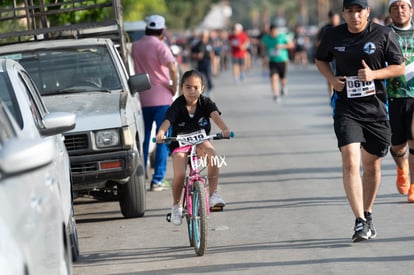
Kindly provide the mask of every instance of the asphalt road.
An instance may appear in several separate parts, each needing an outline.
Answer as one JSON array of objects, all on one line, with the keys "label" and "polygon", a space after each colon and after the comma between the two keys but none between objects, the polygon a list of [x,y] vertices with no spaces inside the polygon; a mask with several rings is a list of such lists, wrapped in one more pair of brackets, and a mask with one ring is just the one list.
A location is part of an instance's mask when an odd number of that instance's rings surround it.
[{"label": "asphalt road", "polygon": [[[296,69],[291,65],[288,77],[289,93],[279,105],[272,101],[269,80],[262,75],[257,63],[240,85],[234,85],[229,70],[214,79],[215,87],[212,96],[222,112],[222,117],[236,134],[234,139],[214,142],[221,156],[225,157],[226,165],[222,167],[219,192],[228,204],[223,212],[213,213],[209,216],[208,247],[205,256],[197,257],[189,244],[185,225],[175,226],[165,221],[165,214],[169,212],[172,201],[170,190],[159,192],[147,192],[147,212],[143,218],[133,219],[123,219],[117,202],[100,202],[89,199],[76,200],[75,211],[79,231],[81,256],[74,266],[74,274],[238,274],[410,274],[414,267],[414,204],[406,203],[406,197],[398,194],[395,185],[395,170],[390,154],[383,160],[383,179],[374,210],[374,222],[378,232],[376,239],[352,244],[354,218],[343,191],[340,155],[336,145],[325,81],[313,65],[306,69]],[[171,159],[167,178],[171,179]]]}]

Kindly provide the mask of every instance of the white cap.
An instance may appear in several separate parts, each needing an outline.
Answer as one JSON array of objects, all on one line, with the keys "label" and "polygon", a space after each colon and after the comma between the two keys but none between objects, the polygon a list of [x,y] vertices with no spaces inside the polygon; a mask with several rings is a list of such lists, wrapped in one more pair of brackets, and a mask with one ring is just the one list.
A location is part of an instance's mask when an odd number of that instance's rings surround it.
[{"label": "white cap", "polygon": [[234,29],[238,31],[242,31],[243,30],[243,26],[239,23],[237,23],[234,25]]},{"label": "white cap", "polygon": [[166,27],[165,23],[165,19],[163,16],[157,15],[153,15],[146,17],[146,20],[145,20],[147,24],[146,26],[148,29],[157,30],[165,29]]},{"label": "white cap", "polygon": [[407,3],[411,8],[412,6],[411,0],[390,0],[388,6],[388,8],[390,8],[392,4],[393,4],[400,1],[403,2]]}]

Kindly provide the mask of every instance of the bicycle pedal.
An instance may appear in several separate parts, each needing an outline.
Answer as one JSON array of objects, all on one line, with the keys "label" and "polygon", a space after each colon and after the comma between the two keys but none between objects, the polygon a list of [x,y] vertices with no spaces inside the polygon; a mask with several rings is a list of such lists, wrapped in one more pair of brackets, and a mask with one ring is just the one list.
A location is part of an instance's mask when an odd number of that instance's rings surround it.
[{"label": "bicycle pedal", "polygon": [[224,206],[213,206],[215,207],[211,207],[210,210],[212,212],[222,212],[224,208]]},{"label": "bicycle pedal", "polygon": [[171,213],[168,213],[166,216],[166,218],[167,222],[171,222]]}]

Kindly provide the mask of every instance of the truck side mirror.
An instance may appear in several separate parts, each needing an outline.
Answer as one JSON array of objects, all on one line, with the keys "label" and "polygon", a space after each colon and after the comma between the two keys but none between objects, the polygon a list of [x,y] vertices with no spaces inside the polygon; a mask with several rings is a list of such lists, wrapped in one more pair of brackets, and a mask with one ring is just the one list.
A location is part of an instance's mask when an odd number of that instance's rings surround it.
[{"label": "truck side mirror", "polygon": [[139,92],[147,90],[151,88],[151,84],[149,76],[147,73],[142,73],[144,74],[138,74],[131,76],[130,77],[128,80],[128,84],[131,91],[133,93]]}]

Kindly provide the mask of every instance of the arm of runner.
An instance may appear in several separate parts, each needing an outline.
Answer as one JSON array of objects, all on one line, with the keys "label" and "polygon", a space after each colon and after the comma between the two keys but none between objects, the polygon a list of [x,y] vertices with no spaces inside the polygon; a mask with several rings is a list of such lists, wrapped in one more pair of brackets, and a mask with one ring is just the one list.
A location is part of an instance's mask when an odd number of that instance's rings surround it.
[{"label": "arm of runner", "polygon": [[381,69],[377,70],[371,70],[369,66],[366,64],[365,60],[362,60],[362,64],[363,68],[359,70],[358,71],[358,79],[362,81],[371,81],[377,79],[386,79],[399,76],[403,74],[405,69],[405,64],[403,63],[399,65],[389,65]]},{"label": "arm of runner", "polygon": [[333,73],[329,63],[321,60],[315,59],[315,63],[318,69],[325,77],[331,84],[335,90],[339,92],[344,90],[345,85],[345,77],[343,76],[335,76]]}]

